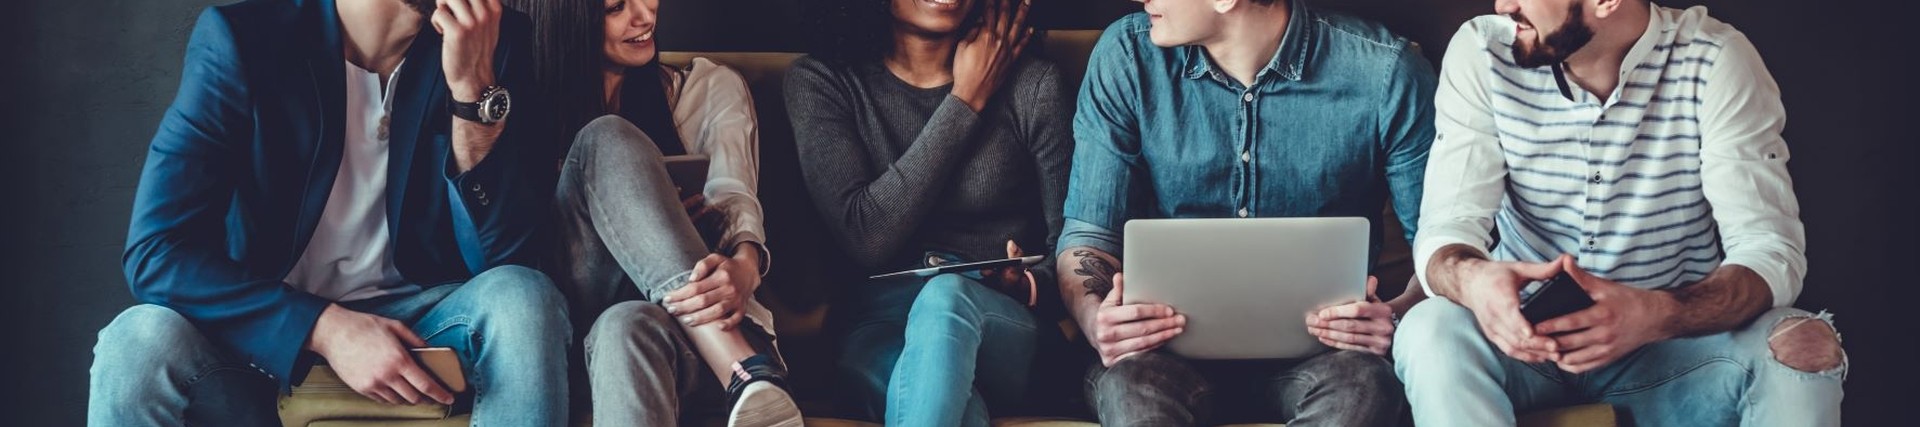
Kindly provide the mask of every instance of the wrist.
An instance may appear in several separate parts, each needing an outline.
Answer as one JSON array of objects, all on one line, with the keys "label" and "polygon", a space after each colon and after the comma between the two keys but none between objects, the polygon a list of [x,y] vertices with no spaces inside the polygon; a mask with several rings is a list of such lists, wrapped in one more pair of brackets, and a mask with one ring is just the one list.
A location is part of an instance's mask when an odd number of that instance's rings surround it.
[{"label": "wrist", "polygon": [[328,345],[331,336],[330,332],[342,308],[336,304],[328,304],[321,312],[309,334],[306,346],[306,350],[323,355],[328,353]]},{"label": "wrist", "polygon": [[955,97],[964,103],[973,111],[977,113],[983,108],[982,103],[978,100],[982,97],[978,93],[978,88],[972,85],[963,85],[960,83],[956,83],[951,93]]},{"label": "wrist", "polygon": [[1090,343],[1096,342],[1097,326],[1096,321],[1097,306],[1090,306],[1075,310],[1069,310],[1068,316],[1075,322],[1076,329],[1080,332],[1080,335]]},{"label": "wrist", "polygon": [[455,102],[470,103],[478,102],[486,89],[494,85],[494,79],[490,73],[482,73],[482,75],[459,82],[449,82],[450,95]]},{"label": "wrist", "polygon": [[1685,335],[1685,331],[1678,330],[1682,322],[1677,319],[1685,306],[1674,293],[1665,289],[1649,291],[1651,302],[1648,306],[1654,311],[1652,318],[1657,320],[1653,328],[1656,333],[1655,341],[1660,341],[1679,336]]},{"label": "wrist", "polygon": [[763,249],[761,245],[755,242],[749,241],[742,241],[733,246],[731,255],[729,257],[735,262],[744,263],[753,267],[756,272],[760,271],[764,260],[762,255]]},{"label": "wrist", "polygon": [[1446,296],[1470,300],[1475,292],[1467,283],[1487,261],[1478,258],[1458,256],[1458,251],[1445,257],[1436,260],[1437,268],[1432,269],[1429,274],[1441,279],[1436,281],[1435,292],[1447,294]]}]

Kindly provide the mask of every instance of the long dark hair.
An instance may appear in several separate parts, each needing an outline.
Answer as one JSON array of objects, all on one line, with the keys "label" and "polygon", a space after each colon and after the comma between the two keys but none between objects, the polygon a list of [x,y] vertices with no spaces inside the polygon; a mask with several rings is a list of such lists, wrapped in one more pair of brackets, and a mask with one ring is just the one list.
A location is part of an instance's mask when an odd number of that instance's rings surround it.
[{"label": "long dark hair", "polygon": [[662,68],[657,57],[647,65],[626,69],[620,94],[621,111],[609,111],[605,104],[605,80],[602,75],[607,60],[602,50],[605,12],[603,3],[598,0],[505,0],[506,6],[526,12],[534,23],[535,90],[540,91],[554,110],[554,127],[545,133],[570,144],[575,134],[593,119],[609,114],[618,114],[632,122],[650,137],[668,154],[681,154],[685,151],[673,121],[662,80]]}]

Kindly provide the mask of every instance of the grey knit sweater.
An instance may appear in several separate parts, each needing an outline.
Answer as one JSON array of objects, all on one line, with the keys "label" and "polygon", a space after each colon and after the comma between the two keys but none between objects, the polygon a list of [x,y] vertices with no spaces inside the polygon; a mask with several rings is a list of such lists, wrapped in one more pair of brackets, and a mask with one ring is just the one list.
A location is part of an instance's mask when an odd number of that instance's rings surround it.
[{"label": "grey knit sweater", "polygon": [[[1005,240],[1014,239],[1030,254],[1051,254],[1060,231],[1072,150],[1070,94],[1063,91],[1056,67],[1039,59],[1022,59],[979,115],[951,94],[951,85],[934,88],[916,88],[895,77],[879,60],[839,67],[812,58],[800,58],[786,75],[784,99],[793,124],[802,174],[815,203],[832,232],[865,274],[919,266],[925,250],[945,251],[973,261],[1005,257]],[[1034,270],[1043,284],[1051,281],[1051,261]]]}]

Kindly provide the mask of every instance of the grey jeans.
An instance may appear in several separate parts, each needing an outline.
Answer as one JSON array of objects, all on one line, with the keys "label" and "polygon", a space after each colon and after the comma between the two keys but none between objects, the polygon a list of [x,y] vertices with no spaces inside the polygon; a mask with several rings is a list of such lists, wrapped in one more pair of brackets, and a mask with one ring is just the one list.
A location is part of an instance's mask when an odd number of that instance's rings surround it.
[{"label": "grey jeans", "polygon": [[[663,426],[681,424],[683,414],[719,413],[725,410],[724,389],[695,351],[679,323],[658,304],[665,293],[686,282],[691,265],[711,252],[688,216],[664,165],[661,152],[644,133],[620,117],[608,116],[593,121],[580,132],[563,164],[556,196],[558,224],[563,249],[553,275],[567,299],[576,331],[585,331],[583,353],[585,382],[591,405],[595,424]],[[739,329],[757,352],[778,358],[770,332],[749,317]]]},{"label": "grey jeans", "polygon": [[1127,357],[1108,369],[1095,362],[1087,374],[1084,391],[1103,426],[1190,426],[1234,422],[1284,422],[1291,426],[1383,426],[1398,423],[1405,400],[1389,361],[1377,356],[1353,351],[1336,351],[1297,361],[1190,361],[1162,350]]}]

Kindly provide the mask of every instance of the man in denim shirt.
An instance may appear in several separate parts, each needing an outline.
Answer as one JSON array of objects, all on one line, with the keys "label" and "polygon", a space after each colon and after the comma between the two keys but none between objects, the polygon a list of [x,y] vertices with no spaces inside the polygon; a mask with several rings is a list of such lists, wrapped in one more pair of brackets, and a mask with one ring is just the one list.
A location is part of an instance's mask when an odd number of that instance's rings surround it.
[{"label": "man in denim shirt", "polygon": [[[1379,426],[1396,422],[1404,402],[1385,355],[1390,350],[1394,317],[1423,296],[1409,291],[1391,303],[1370,299],[1307,314],[1308,330],[1338,351],[1306,359],[1239,362],[1189,362],[1157,348],[1182,332],[1186,319],[1171,306],[1121,302],[1123,275],[1118,271],[1122,225],[1132,218],[1367,217],[1379,224],[1384,201],[1391,199],[1411,240],[1432,130],[1435,74],[1410,43],[1374,23],[1308,8],[1302,0],[1149,0],[1141,12],[1110,25],[1092,52],[1074,123],[1076,146],[1057,271],[1066,304],[1102,360],[1088,375],[1087,394],[1103,425],[1190,425],[1253,419],[1301,425]],[[1194,283],[1194,292],[1206,292],[1206,283]]]}]

